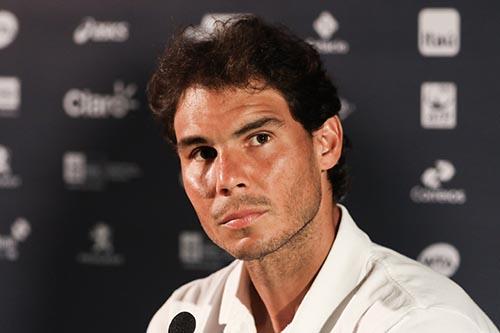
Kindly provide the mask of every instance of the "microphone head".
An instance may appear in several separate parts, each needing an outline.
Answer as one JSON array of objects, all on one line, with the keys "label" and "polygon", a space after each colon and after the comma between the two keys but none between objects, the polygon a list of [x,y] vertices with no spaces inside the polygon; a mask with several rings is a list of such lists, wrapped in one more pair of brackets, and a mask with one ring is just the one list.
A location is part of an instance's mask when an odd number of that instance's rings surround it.
[{"label": "microphone head", "polygon": [[177,314],[172,320],[169,326],[168,333],[192,333],[195,331],[196,323],[195,317],[189,312],[184,311]]}]

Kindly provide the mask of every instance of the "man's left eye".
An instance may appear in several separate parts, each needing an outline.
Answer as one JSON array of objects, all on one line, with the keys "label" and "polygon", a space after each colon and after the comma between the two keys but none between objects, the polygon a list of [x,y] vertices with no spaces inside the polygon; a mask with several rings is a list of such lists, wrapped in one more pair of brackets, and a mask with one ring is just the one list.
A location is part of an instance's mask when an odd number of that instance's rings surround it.
[{"label": "man's left eye", "polygon": [[268,142],[270,139],[271,138],[269,134],[264,133],[260,133],[255,135],[250,138],[250,144],[253,146],[257,146],[262,145]]}]

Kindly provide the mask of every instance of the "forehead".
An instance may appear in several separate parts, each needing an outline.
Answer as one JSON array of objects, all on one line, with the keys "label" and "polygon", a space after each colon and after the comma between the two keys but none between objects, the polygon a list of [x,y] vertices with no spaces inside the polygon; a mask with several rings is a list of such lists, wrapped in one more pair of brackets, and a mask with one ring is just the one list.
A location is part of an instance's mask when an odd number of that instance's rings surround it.
[{"label": "forehead", "polygon": [[274,116],[279,118],[284,121],[288,120],[293,121],[287,102],[279,92],[273,89],[254,90],[233,88],[221,90],[213,90],[202,87],[190,87],[185,92],[179,101],[174,121],[174,127],[177,139],[181,137],[193,135],[209,135],[213,132],[219,132],[223,129],[227,129],[238,126],[247,121],[260,116]]}]

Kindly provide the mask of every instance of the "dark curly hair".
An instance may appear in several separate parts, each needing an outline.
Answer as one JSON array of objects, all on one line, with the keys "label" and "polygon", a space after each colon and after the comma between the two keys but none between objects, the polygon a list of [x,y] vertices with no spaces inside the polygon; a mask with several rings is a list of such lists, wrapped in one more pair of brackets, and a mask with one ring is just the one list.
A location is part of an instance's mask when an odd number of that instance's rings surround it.
[{"label": "dark curly hair", "polygon": [[[187,88],[197,85],[216,90],[224,89],[229,87],[261,89],[270,87],[280,92],[286,100],[293,117],[310,133],[321,127],[325,120],[337,114],[341,107],[336,88],[329,78],[317,52],[308,44],[290,32],[286,27],[271,25],[254,16],[240,16],[224,22],[216,21],[214,32],[202,34],[194,27],[188,27],[176,33],[164,53],[160,56],[157,70],[150,79],[147,89],[149,104],[154,114],[163,125],[165,138],[175,147],[177,142],[173,124],[178,102]],[[345,135],[342,154],[337,165],[328,171],[328,177],[332,185],[334,200],[341,201],[348,190],[350,179],[344,155],[350,143]],[[256,87],[252,82],[263,82],[264,86]]]}]

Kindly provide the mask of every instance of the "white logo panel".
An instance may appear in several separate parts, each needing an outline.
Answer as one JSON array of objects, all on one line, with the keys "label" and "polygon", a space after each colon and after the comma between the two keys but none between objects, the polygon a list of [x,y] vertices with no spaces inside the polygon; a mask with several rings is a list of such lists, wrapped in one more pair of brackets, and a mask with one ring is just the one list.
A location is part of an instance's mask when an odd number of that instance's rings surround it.
[{"label": "white logo panel", "polygon": [[99,222],[91,228],[88,235],[92,243],[90,251],[77,254],[77,261],[83,264],[102,266],[119,266],[125,263],[124,255],[115,253],[113,234],[113,230],[109,224],[103,222]]},{"label": "white logo panel", "polygon": [[334,34],[338,31],[340,26],[336,18],[328,11],[322,11],[319,15],[313,22],[312,27],[320,38],[307,38],[306,42],[312,45],[320,54],[345,54],[349,52],[350,47],[348,43],[344,40],[336,38],[333,39]]},{"label": "white logo panel", "polygon": [[127,162],[109,161],[103,154],[90,154],[79,151],[69,151],[64,153],[62,160],[62,166],[63,170],[62,177],[67,188],[71,190],[98,191],[104,190],[107,184],[111,182],[116,183],[123,183],[131,181],[142,176],[142,171],[138,164]]},{"label": "white logo panel", "polygon": [[417,260],[423,264],[428,266],[435,271],[448,277],[454,276],[460,265],[460,256],[459,252],[453,245],[446,243],[435,243],[425,248],[418,256]]},{"label": "white logo panel", "polygon": [[5,10],[0,10],[0,49],[7,47],[16,37],[18,32],[19,26],[16,16],[12,13]]},{"label": "white logo panel", "polygon": [[81,45],[90,41],[95,42],[125,42],[129,37],[129,22],[99,22],[91,17],[86,17],[78,27],[74,30],[73,39],[74,43]]},{"label": "white logo panel", "polygon": [[421,127],[428,129],[455,129],[457,122],[457,88],[455,83],[451,82],[424,82],[421,86]]},{"label": "white logo panel", "polygon": [[424,187],[418,185],[413,187],[410,192],[410,199],[416,203],[457,204],[463,204],[467,201],[466,192],[464,189],[449,189],[443,188],[443,184],[451,180],[456,175],[456,170],[453,164],[447,160],[435,160],[435,166],[428,168],[422,173],[420,179]]},{"label": "white logo panel", "polygon": [[244,13],[206,13],[202,18],[200,24],[196,26],[189,27],[185,30],[184,34],[189,37],[198,40],[202,40],[209,39],[212,34],[223,26],[221,25],[224,24],[233,18],[236,18],[243,15],[248,15]]},{"label": "white logo panel", "polygon": [[343,120],[347,119],[356,109],[356,105],[348,100],[344,98],[341,97],[340,100],[341,104],[341,108],[339,111],[339,117]]},{"label": "white logo panel", "polygon": [[213,270],[224,266],[234,259],[228,254],[210,241],[206,240],[202,232],[198,231],[190,231],[186,230],[180,232],[178,237],[179,253],[179,260],[185,269],[194,270]]},{"label": "white logo panel", "polygon": [[93,93],[86,89],[72,89],[67,92],[63,99],[63,107],[67,115],[72,118],[83,118],[100,119],[113,117],[119,119],[125,117],[130,111],[138,109],[139,105],[139,101],[133,98],[137,90],[137,86],[134,84],[125,85],[122,81],[115,81],[113,88],[113,94],[111,95]]},{"label": "white logo panel", "polygon": [[7,189],[12,189],[17,188],[22,185],[22,180],[20,176],[14,174],[12,170],[11,163],[11,150],[5,146],[0,145],[0,189],[4,188]]},{"label": "white logo panel", "polygon": [[7,117],[17,117],[21,101],[21,85],[20,80],[16,77],[0,77],[0,116]]},{"label": "white logo panel", "polygon": [[0,235],[0,259],[5,259],[9,261],[16,261],[19,257],[19,252],[18,247],[20,243],[25,241],[31,232],[31,226],[27,220],[23,217],[19,217],[13,222],[11,226],[9,235]]},{"label": "white logo panel", "polygon": [[450,57],[455,56],[459,53],[460,47],[460,14],[455,8],[427,8],[420,11],[418,18],[418,45],[420,53],[425,56],[434,57]]}]

